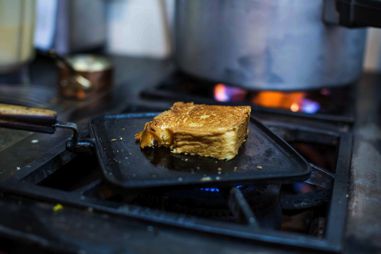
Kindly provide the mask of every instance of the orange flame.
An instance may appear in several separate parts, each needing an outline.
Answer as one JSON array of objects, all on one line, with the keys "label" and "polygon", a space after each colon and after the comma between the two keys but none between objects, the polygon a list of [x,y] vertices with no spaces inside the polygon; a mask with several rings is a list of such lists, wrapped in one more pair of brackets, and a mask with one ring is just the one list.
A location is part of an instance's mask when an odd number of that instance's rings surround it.
[{"label": "orange flame", "polygon": [[293,112],[298,112],[301,110],[301,106],[305,97],[305,93],[301,92],[283,92],[267,91],[263,91],[265,92],[260,92],[255,96],[253,97],[252,102],[260,106],[272,108],[278,108],[285,109],[289,110]]},{"label": "orange flame", "polygon": [[265,91],[259,92],[251,91],[251,92],[242,88],[230,86],[222,83],[217,83],[214,87],[214,96],[215,100],[223,102],[245,101],[249,97],[251,102],[259,106],[271,108],[283,109],[288,110],[294,112],[302,112],[312,114],[316,113],[320,107],[319,103],[308,98],[307,97],[307,93],[301,92],[291,92],[269,91]]}]

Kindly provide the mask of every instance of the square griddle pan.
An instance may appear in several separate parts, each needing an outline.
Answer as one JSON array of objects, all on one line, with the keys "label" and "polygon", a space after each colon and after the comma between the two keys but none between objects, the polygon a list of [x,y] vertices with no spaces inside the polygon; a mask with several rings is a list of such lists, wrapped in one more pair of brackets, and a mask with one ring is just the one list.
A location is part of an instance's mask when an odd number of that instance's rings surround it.
[{"label": "square griddle pan", "polygon": [[94,139],[97,154],[105,179],[116,186],[128,189],[133,189],[163,187],[176,187],[194,185],[217,185],[230,183],[239,184],[259,182],[274,183],[288,183],[307,179],[311,172],[310,164],[289,145],[254,118],[250,119],[248,140],[241,146],[238,154],[234,159],[227,161],[204,157],[178,154],[173,154],[166,148],[151,148],[141,149],[139,145],[135,140],[134,135],[143,129],[145,123],[151,120],[159,113],[138,113],[136,114],[108,115],[97,118],[91,121],[90,126],[91,134]]},{"label": "square griddle pan", "polygon": [[307,179],[311,172],[310,164],[289,145],[252,117],[249,124],[249,135],[246,142],[242,145],[237,156],[231,160],[226,161],[203,157],[170,153],[169,149],[159,148],[140,149],[139,144],[135,140],[134,135],[143,129],[145,123],[151,120],[159,113],[148,113],[113,115],[108,115],[94,119],[90,123],[91,140],[79,140],[77,126],[73,123],[64,123],[57,121],[57,112],[47,109],[31,108],[20,106],[0,104],[0,126],[10,128],[49,133],[54,133],[57,127],[72,129],[73,137],[68,142],[67,149],[79,152],[87,148],[95,149],[105,179],[116,186],[128,189],[136,189],[162,187],[178,187],[192,185],[202,185],[239,184],[259,182],[274,183],[288,183]]}]

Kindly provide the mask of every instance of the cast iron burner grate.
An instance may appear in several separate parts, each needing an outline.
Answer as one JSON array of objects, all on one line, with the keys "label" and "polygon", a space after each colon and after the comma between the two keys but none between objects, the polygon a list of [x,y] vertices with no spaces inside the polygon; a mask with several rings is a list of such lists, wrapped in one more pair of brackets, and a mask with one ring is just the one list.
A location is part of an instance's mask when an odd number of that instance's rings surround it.
[{"label": "cast iron burner grate", "polygon": [[141,95],[144,99],[149,99],[169,101],[192,101],[196,103],[205,103],[207,104],[216,103],[232,105],[253,105],[258,112],[270,113],[274,113],[282,115],[292,115],[295,117],[347,123],[352,123],[354,119],[354,86],[350,84],[342,87],[317,89],[317,90],[283,92],[277,91],[261,91],[249,90],[237,87],[233,85],[220,83],[212,83],[208,81],[197,79],[188,75],[178,72],[173,72],[156,87],[143,91]]},{"label": "cast iron burner grate", "polygon": [[[194,216],[219,221],[243,224],[249,223],[258,223],[261,227],[279,229],[281,221],[281,212],[278,198],[279,196],[280,186],[268,185],[254,185],[246,186],[238,185],[232,189],[227,187],[225,188],[211,186],[202,188],[185,188],[174,190],[160,190],[141,192],[127,195],[111,189],[106,185],[102,184],[85,194],[91,197],[113,202],[126,203],[143,207],[147,207],[173,213],[180,213],[189,216]],[[250,218],[241,213],[239,201],[243,196],[250,207],[255,216],[252,214]],[[321,201],[326,203],[326,200]]]},{"label": "cast iron burner grate", "polygon": [[303,127],[299,124],[264,121],[273,131],[285,139],[318,168],[324,168],[334,175],[334,181],[321,186],[314,185],[310,178],[306,182],[284,185],[253,184],[222,187],[209,186],[201,188],[163,189],[134,192],[125,192],[103,182],[98,170],[99,166],[94,155],[90,154],[75,155],[69,152],[60,150],[52,151],[56,156],[37,167],[31,167],[20,177],[12,179],[0,186],[4,195],[19,196],[61,204],[65,206],[82,207],[93,212],[126,218],[132,218],[163,226],[167,226],[220,236],[252,241],[257,243],[281,245],[296,248],[323,251],[341,251],[346,211],[350,155],[351,157],[351,136],[347,133],[335,131],[330,129]]}]

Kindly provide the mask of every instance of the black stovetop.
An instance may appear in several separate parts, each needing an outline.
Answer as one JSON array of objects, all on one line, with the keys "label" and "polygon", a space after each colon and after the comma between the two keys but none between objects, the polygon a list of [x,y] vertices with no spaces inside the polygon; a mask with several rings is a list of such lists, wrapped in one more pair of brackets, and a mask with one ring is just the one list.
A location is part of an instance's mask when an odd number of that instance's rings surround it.
[{"label": "black stovetop", "polygon": [[[312,163],[336,176],[332,185],[316,186],[306,183],[298,183],[283,185],[265,184],[237,185],[233,187],[214,187],[151,190],[127,193],[111,186],[102,180],[98,164],[93,154],[74,154],[65,150],[65,142],[70,133],[60,132],[51,136],[7,130],[1,130],[6,138],[0,151],[1,181],[2,196],[0,200],[1,222],[0,232],[5,251],[23,251],[26,246],[37,253],[42,250],[85,253],[134,252],[201,252],[224,251],[242,253],[255,250],[276,253],[299,250],[308,251],[342,251],[355,253],[360,249],[372,252],[378,244],[375,240],[379,233],[377,213],[380,200],[369,201],[379,190],[378,184],[367,177],[373,174],[377,178],[380,172],[369,166],[377,162],[378,147],[379,101],[374,92],[379,88],[374,85],[379,79],[379,75],[368,75],[357,85],[358,115],[353,128],[347,123],[332,123],[280,117],[265,111],[258,115],[267,126],[290,143]],[[41,60],[32,65],[33,81],[42,85],[37,96],[31,101],[29,91],[35,91],[36,86],[30,88],[9,88],[4,86],[0,89],[13,91],[19,102],[27,102],[31,105],[43,105],[56,108],[65,120],[78,121],[85,136],[88,118],[105,113],[160,111],[169,106],[169,101],[142,99],[139,95],[142,90],[147,91],[158,85],[172,70],[168,62],[134,58],[112,57],[116,69],[116,85],[111,92],[87,102],[79,103],[57,99],[51,86],[53,75],[49,78],[45,75],[46,68],[52,66]],[[362,209],[367,209],[368,213],[361,217]],[[368,117],[363,117],[363,111],[368,111]],[[355,137],[352,149],[352,129]],[[372,151],[366,144],[376,148]],[[371,95],[373,100],[364,98]]]}]

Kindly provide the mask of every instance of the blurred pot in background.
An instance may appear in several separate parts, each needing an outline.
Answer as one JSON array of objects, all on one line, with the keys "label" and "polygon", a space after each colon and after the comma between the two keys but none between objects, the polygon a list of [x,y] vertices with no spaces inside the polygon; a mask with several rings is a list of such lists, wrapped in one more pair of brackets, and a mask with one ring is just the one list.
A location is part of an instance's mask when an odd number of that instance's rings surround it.
[{"label": "blurred pot in background", "polygon": [[106,45],[106,27],[105,4],[105,0],[37,0],[37,12],[36,35],[35,44],[38,49],[43,50],[53,49],[60,54],[64,55],[75,52],[82,52],[100,48]]},{"label": "blurred pot in background", "polygon": [[327,24],[323,19],[325,7],[323,0],[306,1],[294,0],[276,0],[272,1],[262,0],[211,0],[207,1],[199,0],[178,0],[176,8],[176,60],[180,70],[198,77],[218,82],[224,82],[241,86],[251,89],[266,90],[301,90],[332,86],[344,85],[356,80],[361,73],[363,60],[366,31],[362,29],[350,29],[334,24]]},{"label": "blurred pot in background", "polygon": [[21,67],[33,58],[34,55],[33,44],[35,13],[35,0],[0,0],[0,74],[2,74],[14,71]]},{"label": "blurred pot in background", "polygon": [[111,63],[107,58],[95,55],[75,55],[68,58],[66,64],[58,63],[59,70],[58,74],[59,84],[58,82],[59,90],[59,94],[63,97],[78,100],[84,100],[98,93],[101,93],[109,89],[113,83],[113,68]]}]

